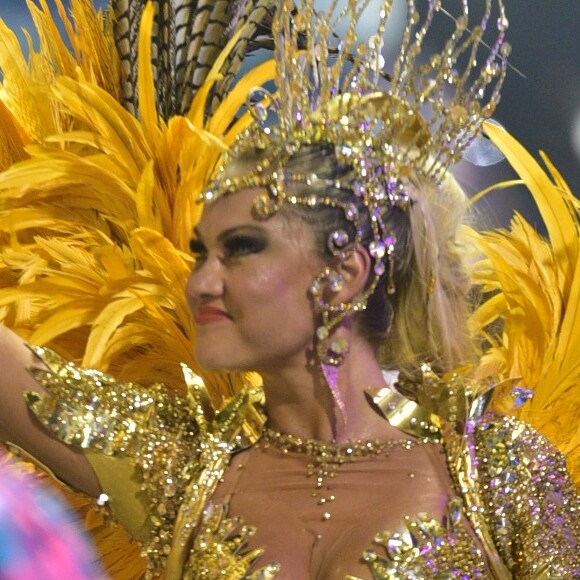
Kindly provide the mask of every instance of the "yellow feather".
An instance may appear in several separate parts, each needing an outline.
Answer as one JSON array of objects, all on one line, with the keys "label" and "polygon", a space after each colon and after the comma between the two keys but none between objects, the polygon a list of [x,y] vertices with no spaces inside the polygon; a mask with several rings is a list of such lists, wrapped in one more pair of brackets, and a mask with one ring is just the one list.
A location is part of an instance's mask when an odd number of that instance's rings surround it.
[{"label": "yellow feather", "polygon": [[[168,230],[170,221],[170,211],[167,205],[167,200],[161,195],[155,195],[154,191],[156,187],[153,162],[151,161],[145,169],[137,188],[136,197],[137,220],[141,227],[149,228],[161,232]],[[165,228],[163,227],[162,222],[165,222]]]},{"label": "yellow feather", "polygon": [[146,135],[149,142],[155,146],[160,136],[159,126],[163,125],[163,121],[158,115],[155,100],[155,90],[151,60],[152,49],[151,38],[155,13],[155,8],[153,3],[149,1],[146,5],[142,15],[139,35],[138,56],[138,88],[139,108],[143,127]]},{"label": "yellow feather", "polygon": [[[241,78],[218,106],[207,127],[208,131],[216,135],[223,135],[232,121],[245,104],[248,95],[251,89],[256,87],[260,87],[275,77],[275,61],[271,60],[267,60],[254,68]],[[239,127],[233,132],[239,135]]]},{"label": "yellow feather", "polygon": [[537,204],[547,229],[554,253],[561,262],[561,267],[566,269],[576,263],[580,241],[577,232],[577,223],[571,213],[567,198],[571,196],[571,192],[563,190],[556,186],[545,172],[523,146],[519,143],[501,127],[487,123],[485,129],[492,141],[499,147],[515,170],[525,183]]},{"label": "yellow feather", "polygon": [[26,159],[28,155],[25,150],[25,144],[29,141],[23,129],[18,123],[3,101],[0,96],[0,126],[2,130],[0,133],[0,171],[6,169],[13,163]]},{"label": "yellow feather", "polygon": [[108,366],[107,361],[102,361],[102,355],[111,337],[119,326],[121,326],[128,317],[143,307],[143,302],[138,295],[134,295],[130,292],[124,292],[107,300],[107,304],[100,309],[96,317],[91,322],[92,327],[87,344],[85,357],[82,364],[88,368],[103,367]]},{"label": "yellow feather", "polygon": [[104,301],[98,302],[93,295],[89,298],[83,300],[79,299],[74,301],[74,303],[68,304],[66,310],[57,311],[56,313],[44,319],[42,323],[36,327],[28,339],[34,344],[41,345],[47,345],[55,338],[72,330],[84,325],[90,325],[96,316],[102,309],[105,305]]},{"label": "yellow feather", "polygon": [[43,48],[43,52],[48,55],[53,68],[53,74],[59,74],[75,76],[76,62],[72,57],[52,17],[51,12],[45,0],[39,0],[40,7],[37,7],[35,3],[31,0],[26,0],[27,5],[38,34],[40,43]]},{"label": "yellow feather", "polygon": [[159,279],[166,286],[176,288],[175,284],[179,284],[179,295],[184,296],[183,288],[191,270],[192,258],[177,250],[170,241],[158,233],[143,227],[134,231],[131,238],[132,253],[146,269]]},{"label": "yellow feather", "polygon": [[[486,326],[492,328],[496,320],[503,320],[502,333],[491,336],[492,347],[482,358],[478,371],[479,377],[494,373],[499,379],[521,376],[521,385],[534,390],[534,397],[519,409],[510,409],[510,394],[501,389],[495,396],[494,405],[496,409],[514,414],[529,422],[553,440],[567,456],[569,468],[580,485],[580,431],[578,425],[580,414],[580,395],[578,388],[580,377],[580,340],[577,329],[580,324],[580,261],[578,205],[564,181],[544,155],[544,159],[551,174],[546,173],[526,150],[503,130],[496,127],[488,127],[489,136],[505,155],[533,196],[547,227],[549,239],[543,240],[521,216],[515,215],[509,230],[471,234],[471,238],[485,257],[476,267],[474,281],[495,293],[476,310],[470,321],[471,331],[482,336],[488,336]],[[498,188],[507,187],[499,183]]]},{"label": "yellow feather", "polygon": [[70,5],[70,19],[61,0],[55,0],[59,16],[67,32],[67,36],[74,53],[76,66],[80,67],[84,77],[105,90],[117,100],[121,99],[120,82],[120,63],[118,54],[115,48],[112,27],[104,20],[102,12],[95,10],[92,0],[71,0]]},{"label": "yellow feather", "polygon": [[44,85],[40,84],[29,69],[27,61],[22,52],[17,39],[13,32],[0,19],[0,68],[4,77],[0,97],[4,105],[11,113],[16,122],[22,130],[26,141],[35,140],[40,141],[46,135],[54,132],[55,128],[52,112],[48,98],[48,88]]},{"label": "yellow feather", "polygon": [[92,209],[99,212],[113,223],[129,232],[136,226],[136,216],[133,191],[114,174],[109,173],[102,168],[86,160],[67,153],[61,153],[37,157],[14,166],[0,175],[0,186],[2,201],[5,205],[14,199],[21,203],[36,202],[62,204],[66,207],[84,210]]},{"label": "yellow feather", "polygon": [[105,91],[93,85],[64,78],[58,80],[53,87],[53,92],[62,106],[82,123],[89,127],[101,144],[100,147],[103,152],[122,156],[123,162],[129,163],[134,181],[138,180],[139,170],[152,158],[153,146],[145,140],[142,127],[136,119]]}]

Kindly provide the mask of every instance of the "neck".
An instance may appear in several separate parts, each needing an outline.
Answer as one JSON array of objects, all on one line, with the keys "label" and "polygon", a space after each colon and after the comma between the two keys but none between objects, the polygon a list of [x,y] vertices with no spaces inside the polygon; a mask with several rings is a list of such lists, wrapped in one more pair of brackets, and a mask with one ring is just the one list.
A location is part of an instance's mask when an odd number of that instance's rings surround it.
[{"label": "neck", "polygon": [[376,413],[366,400],[365,393],[366,388],[385,386],[381,369],[371,348],[365,341],[359,339],[351,341],[351,350],[343,364],[338,368],[337,379],[337,390],[344,403],[344,416],[340,411],[324,378],[319,366],[306,365],[269,373],[263,373],[266,398],[266,410],[269,426],[274,430],[304,438],[341,442],[358,439],[386,438],[397,435],[383,418]]}]

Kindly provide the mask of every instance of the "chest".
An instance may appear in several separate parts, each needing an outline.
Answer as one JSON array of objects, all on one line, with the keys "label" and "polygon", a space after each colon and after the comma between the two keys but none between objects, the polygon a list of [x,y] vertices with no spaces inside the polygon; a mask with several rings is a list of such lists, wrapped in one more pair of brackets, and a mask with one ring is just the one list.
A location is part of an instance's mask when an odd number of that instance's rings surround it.
[{"label": "chest", "polygon": [[362,558],[364,551],[372,547],[376,533],[386,531],[390,534],[403,530],[405,516],[425,513],[441,523],[446,516],[448,501],[454,494],[440,448],[435,446],[417,446],[411,449],[393,449],[385,456],[359,457],[334,465],[330,462],[322,465],[304,454],[284,452],[278,449],[256,447],[235,456],[212,500],[227,506],[229,517],[241,517],[245,523],[256,528],[250,548],[263,547],[265,551],[260,566],[275,560],[282,566],[278,578],[344,578],[348,574],[362,578],[371,578],[370,570]]}]

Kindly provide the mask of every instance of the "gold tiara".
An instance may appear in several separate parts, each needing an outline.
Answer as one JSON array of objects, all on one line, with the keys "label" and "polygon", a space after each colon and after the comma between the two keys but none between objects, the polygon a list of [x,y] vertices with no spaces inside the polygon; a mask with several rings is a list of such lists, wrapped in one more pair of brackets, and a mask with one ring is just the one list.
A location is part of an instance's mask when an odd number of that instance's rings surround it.
[{"label": "gold tiara", "polygon": [[[478,21],[471,23],[469,0],[461,0],[460,14],[454,15],[446,9],[442,0],[407,0],[407,17],[398,54],[387,66],[382,54],[384,34],[396,1],[382,0],[376,32],[363,42],[357,42],[356,28],[370,0],[347,0],[344,9],[339,11],[335,0],[326,11],[315,11],[313,0],[282,0],[273,19],[277,93],[273,95],[263,88],[254,89],[248,102],[257,122],[239,139],[232,152],[233,157],[249,147],[283,149],[290,155],[303,145],[325,141],[334,145],[339,156],[359,171],[362,182],[368,182],[371,174],[388,175],[387,191],[392,189],[391,180],[406,176],[412,166],[437,182],[450,165],[458,160],[477,134],[484,120],[493,115],[505,75],[510,46],[504,41],[508,24],[502,0],[480,0]],[[438,16],[440,24],[452,29],[440,52],[430,52],[427,43]],[[334,32],[343,22],[347,27],[342,39]],[[268,124],[269,112],[275,113],[275,121]],[[230,191],[232,182],[220,184]],[[418,7],[424,5],[423,16]]]}]

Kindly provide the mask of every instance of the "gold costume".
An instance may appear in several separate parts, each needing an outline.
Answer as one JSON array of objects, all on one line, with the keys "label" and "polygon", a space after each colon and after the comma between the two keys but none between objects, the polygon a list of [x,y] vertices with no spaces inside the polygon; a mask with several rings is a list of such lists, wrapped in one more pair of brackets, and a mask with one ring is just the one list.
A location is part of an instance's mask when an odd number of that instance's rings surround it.
[{"label": "gold costume", "polygon": [[[154,575],[164,570],[167,578],[274,578],[279,567],[275,562],[260,568],[269,555],[261,548],[245,549],[252,530],[251,514],[244,523],[227,517],[227,506],[212,504],[212,497],[234,453],[260,441],[249,411],[253,404],[247,392],[242,392],[217,413],[212,410],[203,382],[185,369],[189,390],[187,398],[169,395],[163,387],[148,389],[120,384],[102,373],[84,370],[43,349],[35,349],[48,366],[50,372],[34,371],[37,378],[51,392],[52,398],[28,393],[29,405],[47,429],[63,441],[84,448],[108,498],[114,518],[142,543]],[[419,440],[443,445],[457,495],[449,499],[446,521],[433,520],[427,513],[408,514],[398,530],[377,530],[373,545],[362,555],[375,578],[437,577],[504,578],[572,578],[580,574],[580,557],[576,546],[580,535],[580,500],[568,475],[563,457],[545,438],[519,420],[493,415],[457,417],[456,424],[425,410],[388,388],[374,398],[390,422],[404,426]],[[439,384],[436,399],[463,396],[467,391],[459,380]],[[457,432],[458,423],[466,425],[465,432]]]}]

